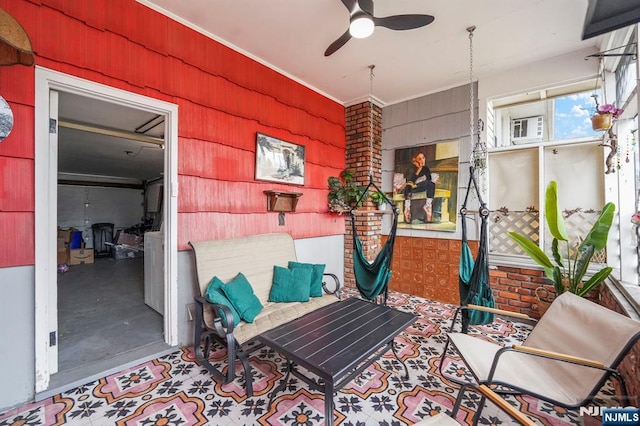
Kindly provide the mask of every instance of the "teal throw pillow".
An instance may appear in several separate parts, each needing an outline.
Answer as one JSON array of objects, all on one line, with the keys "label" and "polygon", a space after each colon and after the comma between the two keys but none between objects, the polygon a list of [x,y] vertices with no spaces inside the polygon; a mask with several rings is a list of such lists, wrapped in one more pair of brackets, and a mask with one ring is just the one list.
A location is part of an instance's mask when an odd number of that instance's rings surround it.
[{"label": "teal throw pillow", "polygon": [[240,272],[236,277],[222,287],[223,292],[233,305],[243,320],[251,324],[263,308],[263,307],[256,295],[254,293],[253,289],[245,276]]},{"label": "teal throw pillow", "polygon": [[323,297],[322,280],[326,265],[324,264],[314,264],[304,263],[289,261],[288,266],[291,269],[303,268],[312,270],[311,284],[310,289],[310,297]]},{"label": "teal throw pillow", "polygon": [[309,301],[311,280],[313,272],[311,268],[303,268],[289,269],[278,266],[274,266],[274,270],[272,286],[270,291],[269,302],[304,302]]},{"label": "teal throw pillow", "polygon": [[[205,294],[205,298],[210,302],[227,306],[233,314],[234,321],[234,325],[237,326],[240,321],[240,316],[238,312],[233,305],[222,291],[222,288],[225,284],[215,275],[207,287]],[[226,316],[223,311],[218,311],[219,315],[226,324]]]}]

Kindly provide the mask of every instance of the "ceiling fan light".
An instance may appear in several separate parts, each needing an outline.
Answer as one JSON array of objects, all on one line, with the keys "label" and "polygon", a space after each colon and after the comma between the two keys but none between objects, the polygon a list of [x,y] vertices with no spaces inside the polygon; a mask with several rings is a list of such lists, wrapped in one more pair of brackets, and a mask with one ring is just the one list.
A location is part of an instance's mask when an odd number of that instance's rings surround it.
[{"label": "ceiling fan light", "polygon": [[373,33],[374,29],[374,23],[372,19],[367,15],[355,15],[350,23],[349,32],[353,38],[365,38],[369,36]]}]

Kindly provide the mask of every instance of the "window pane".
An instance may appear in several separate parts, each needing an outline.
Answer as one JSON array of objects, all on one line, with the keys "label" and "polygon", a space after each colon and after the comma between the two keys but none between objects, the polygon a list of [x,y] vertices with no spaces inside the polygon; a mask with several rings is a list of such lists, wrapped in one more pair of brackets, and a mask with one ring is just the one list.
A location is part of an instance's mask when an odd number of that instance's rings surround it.
[{"label": "window pane", "polygon": [[591,91],[555,98],[554,129],[554,133],[553,140],[559,140],[574,139],[599,135],[602,132],[596,132],[592,130],[590,117],[595,110],[595,100],[592,98],[593,92]]}]

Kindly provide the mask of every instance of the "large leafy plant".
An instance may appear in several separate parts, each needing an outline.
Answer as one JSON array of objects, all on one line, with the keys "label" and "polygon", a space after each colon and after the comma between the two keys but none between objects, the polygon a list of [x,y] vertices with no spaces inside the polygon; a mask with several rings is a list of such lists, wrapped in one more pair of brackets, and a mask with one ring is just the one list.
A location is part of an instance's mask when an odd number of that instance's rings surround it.
[{"label": "large leafy plant", "polygon": [[[582,283],[594,253],[605,247],[615,211],[615,204],[607,203],[587,235],[578,242],[572,243],[569,239],[562,214],[558,202],[557,182],[551,181],[547,187],[545,201],[545,214],[548,228],[553,238],[552,243],[552,251],[553,263],[534,241],[515,232],[508,232],[509,235],[531,259],[544,268],[545,274],[553,283],[557,295],[567,291],[580,296],[584,296],[604,281],[612,273],[612,268],[608,266],[603,268],[597,272],[587,281]],[[565,250],[561,252],[561,246],[565,246]],[[576,250],[571,250],[577,246]]]},{"label": "large leafy plant", "polygon": [[340,211],[349,209],[351,205],[355,203],[364,191],[364,189],[358,185],[355,180],[354,173],[346,169],[341,172],[339,177],[332,176],[328,178],[328,186],[329,190],[328,197],[328,203],[331,211]]}]

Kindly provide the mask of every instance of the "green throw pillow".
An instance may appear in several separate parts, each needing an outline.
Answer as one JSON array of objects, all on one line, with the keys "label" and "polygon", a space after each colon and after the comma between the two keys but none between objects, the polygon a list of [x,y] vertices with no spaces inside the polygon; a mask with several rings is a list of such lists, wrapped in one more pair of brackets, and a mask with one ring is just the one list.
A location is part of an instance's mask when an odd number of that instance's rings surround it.
[{"label": "green throw pillow", "polygon": [[326,265],[324,264],[314,264],[304,263],[289,261],[288,266],[291,269],[303,268],[312,270],[312,273],[310,289],[310,297],[323,297],[322,280]]},{"label": "green throw pillow", "polygon": [[[222,291],[222,288],[225,284],[215,275],[207,287],[205,294],[205,298],[209,301],[213,303],[220,304],[227,306],[231,311],[233,315],[234,321],[234,325],[237,326],[240,321],[240,316],[239,314],[230,301]],[[226,316],[223,311],[218,311],[219,315],[226,324]]]},{"label": "green throw pillow", "polygon": [[263,307],[256,295],[254,293],[253,289],[245,276],[240,272],[236,277],[222,287],[223,292],[233,305],[240,315],[241,319],[251,324],[263,308]]},{"label": "green throw pillow", "polygon": [[272,286],[270,291],[269,302],[304,302],[309,301],[311,280],[312,276],[312,268],[303,268],[289,269],[278,266],[274,266],[274,270]]}]

